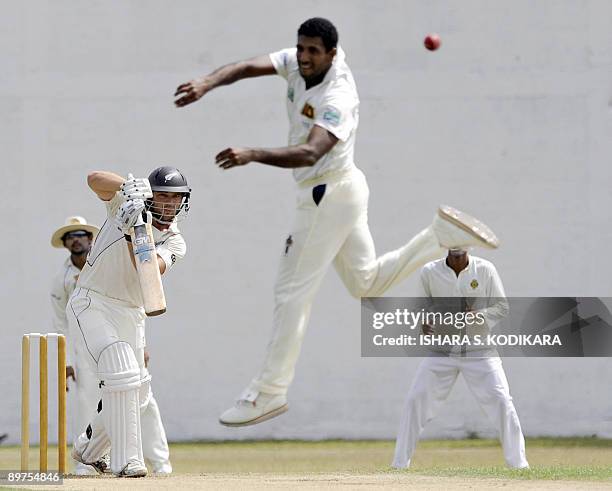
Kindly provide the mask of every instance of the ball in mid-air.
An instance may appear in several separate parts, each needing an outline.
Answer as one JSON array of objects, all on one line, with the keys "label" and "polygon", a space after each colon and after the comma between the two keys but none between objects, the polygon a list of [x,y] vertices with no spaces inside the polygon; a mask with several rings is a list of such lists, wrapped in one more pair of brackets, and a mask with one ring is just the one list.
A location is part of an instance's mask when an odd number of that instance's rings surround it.
[{"label": "ball in mid-air", "polygon": [[439,35],[434,33],[431,33],[426,36],[424,40],[424,44],[425,48],[431,51],[435,51],[439,48],[441,44],[441,40]]}]

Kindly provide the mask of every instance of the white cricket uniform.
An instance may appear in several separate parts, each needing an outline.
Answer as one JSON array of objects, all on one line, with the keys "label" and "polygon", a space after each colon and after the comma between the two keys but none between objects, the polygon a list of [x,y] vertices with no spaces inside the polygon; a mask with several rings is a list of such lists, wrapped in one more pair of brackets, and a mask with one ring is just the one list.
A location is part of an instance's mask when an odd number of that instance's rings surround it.
[{"label": "white cricket uniform", "polygon": [[66,315],[66,307],[68,300],[75,288],[81,270],[74,264],[69,256],[64,262],[59,272],[53,279],[51,288],[52,322],[54,332],[64,335],[67,341],[67,345],[66,362],[67,366],[74,366],[75,361],[74,348],[74,340],[71,336],[68,327],[68,321]]},{"label": "white cricket uniform", "polygon": [[[469,388],[484,411],[497,427],[507,465],[512,468],[528,468],[525,452],[525,442],[516,410],[512,401],[506,376],[500,359],[495,353],[491,356],[478,356],[478,352],[467,356],[461,354],[435,353],[423,360],[417,370],[402,413],[392,466],[396,468],[408,467],[420,435],[426,424],[433,419],[450,392],[459,374],[463,375]],[[475,310],[479,310],[478,299],[494,299],[495,304],[485,309],[485,318],[490,327],[508,313],[507,301],[501,280],[493,264],[470,254],[468,266],[457,275],[446,263],[445,258],[429,263],[422,268],[421,277],[422,297],[451,297],[476,298]]]},{"label": "white cricket uniform", "polygon": [[261,372],[250,384],[245,398],[250,399],[255,393],[285,394],[292,380],[314,297],[328,268],[332,263],[353,297],[378,296],[427,262],[443,254],[433,230],[428,227],[401,248],[378,257],[369,228],[367,213],[369,190],[364,174],[356,167],[353,159],[355,138],[359,117],[359,100],[355,84],[342,50],[339,46],[333,64],[321,83],[307,90],[303,79],[299,73],[295,48],[286,49],[269,55],[278,74],[288,81],[287,106],[290,126],[289,145],[305,143],[314,125],[326,129],[339,139],[336,145],[313,166],[295,169],[293,173],[298,185],[297,207],[294,224],[283,247],[275,289],[275,304],[272,336]]},{"label": "white cricket uniform", "polygon": [[[75,372],[75,381],[70,384],[69,399],[69,420],[70,429],[73,433],[72,439],[85,428],[98,403],[99,398],[98,377],[88,361],[80,333],[70,330],[66,313],[66,305],[75,288],[81,270],[73,264],[69,256],[52,282],[51,299],[53,314],[53,323],[54,331],[64,335],[67,341],[66,360],[67,366],[72,366]],[[90,467],[75,461],[75,471],[80,474],[88,473],[93,474],[97,473]]]},{"label": "white cricket uniform", "polygon": [[[89,368],[94,374],[97,388],[100,378],[97,372],[100,355],[105,348],[118,341],[126,341],[131,345],[140,369],[142,385],[140,390],[142,441],[142,450],[145,458],[150,461],[155,471],[171,472],[168,444],[156,401],[153,397],[150,386],[150,375],[144,364],[145,332],[145,314],[138,276],[131,260],[125,237],[115,224],[114,217],[117,210],[124,200],[119,191],[112,200],[106,202],[107,218],[96,238],[66,309],[67,316],[70,322],[70,329],[80,334]],[[160,231],[153,227],[156,251],[166,264],[166,275],[177,260],[185,256],[186,248],[185,241],[174,222],[168,230]],[[100,398],[98,390],[88,397],[88,405],[95,399],[94,410]],[[91,421],[92,410],[86,418]],[[84,424],[79,431],[86,429]]]}]

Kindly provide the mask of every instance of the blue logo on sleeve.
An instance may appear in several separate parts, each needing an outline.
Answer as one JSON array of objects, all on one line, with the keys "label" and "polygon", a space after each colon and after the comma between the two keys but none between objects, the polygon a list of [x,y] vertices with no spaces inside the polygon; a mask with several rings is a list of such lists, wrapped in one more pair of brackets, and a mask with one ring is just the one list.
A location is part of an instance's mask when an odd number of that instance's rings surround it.
[{"label": "blue logo on sleeve", "polygon": [[330,124],[335,125],[339,124],[340,120],[340,114],[337,110],[333,109],[329,109],[324,112],[323,116],[323,120],[329,122]]}]

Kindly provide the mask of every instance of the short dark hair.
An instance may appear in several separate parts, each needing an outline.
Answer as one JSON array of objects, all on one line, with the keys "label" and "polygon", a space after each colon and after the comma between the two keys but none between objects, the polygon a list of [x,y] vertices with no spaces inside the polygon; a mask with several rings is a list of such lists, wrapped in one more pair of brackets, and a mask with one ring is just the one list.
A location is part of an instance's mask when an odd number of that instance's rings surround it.
[{"label": "short dark hair", "polygon": [[324,18],[316,17],[315,18],[311,18],[302,23],[298,30],[298,36],[315,37],[320,37],[325,47],[328,52],[337,46],[338,40],[338,33],[336,27],[328,20]]}]

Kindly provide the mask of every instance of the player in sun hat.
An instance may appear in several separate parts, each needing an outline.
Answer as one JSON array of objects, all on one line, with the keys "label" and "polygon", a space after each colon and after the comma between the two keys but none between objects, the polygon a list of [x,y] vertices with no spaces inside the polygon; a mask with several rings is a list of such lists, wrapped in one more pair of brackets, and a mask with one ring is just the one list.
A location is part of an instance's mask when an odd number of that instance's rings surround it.
[{"label": "player in sun hat", "polygon": [[[51,241],[52,246],[56,248],[65,248],[71,253],[53,279],[51,290],[52,317],[53,331],[64,335],[67,341],[67,351],[66,378],[72,378],[73,382],[69,396],[76,397],[76,403],[70,406],[76,409],[73,419],[75,428],[79,428],[95,407],[97,400],[92,404],[89,400],[87,387],[98,388],[94,372],[88,369],[87,360],[83,360],[83,349],[80,336],[69,330],[67,317],[65,309],[69,298],[75,288],[77,280],[85,262],[92,243],[99,231],[98,227],[89,223],[83,216],[70,216],[65,221],[64,225],[60,227],[52,234]],[[74,472],[78,475],[89,475],[97,473],[91,467],[75,461]]]},{"label": "player in sun hat", "polygon": [[86,219],[81,216],[70,216],[65,220],[65,224],[57,229],[52,235],[51,240],[51,245],[56,248],[62,248],[67,247],[70,251],[70,248],[66,246],[65,241],[68,233],[75,232],[85,232],[85,235],[79,234],[74,234],[70,237],[80,237],[89,236],[89,240],[94,240],[99,231],[99,227],[92,224],[88,224]]}]

